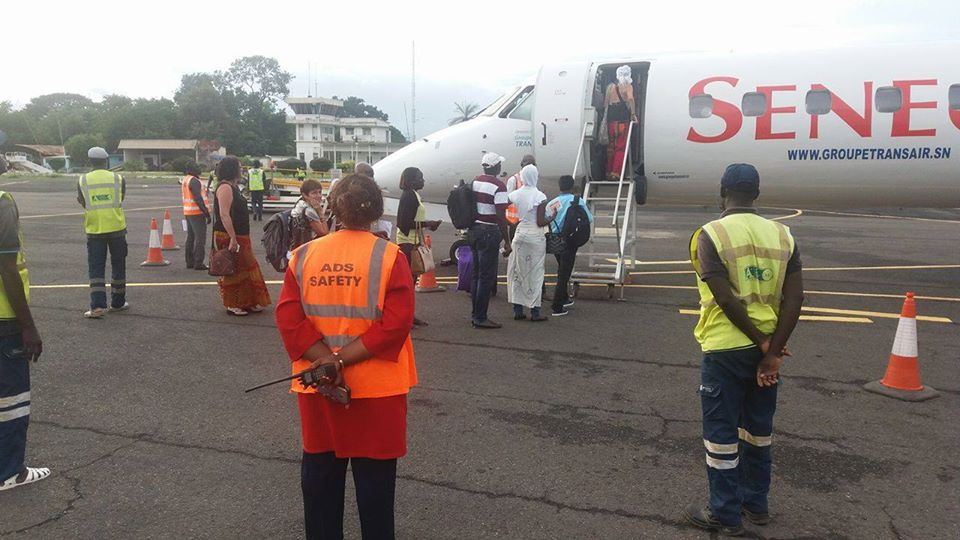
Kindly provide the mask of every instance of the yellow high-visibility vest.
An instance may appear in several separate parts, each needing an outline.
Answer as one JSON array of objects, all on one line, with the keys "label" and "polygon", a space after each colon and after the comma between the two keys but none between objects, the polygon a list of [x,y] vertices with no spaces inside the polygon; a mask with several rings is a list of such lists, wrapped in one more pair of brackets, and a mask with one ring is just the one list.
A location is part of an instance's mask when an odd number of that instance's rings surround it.
[{"label": "yellow high-visibility vest", "polygon": [[[777,325],[787,264],[793,252],[795,243],[788,227],[752,213],[737,213],[711,222],[694,232],[689,245],[691,261],[698,275],[701,269],[697,256],[697,245],[700,234],[707,233],[728,271],[728,277],[733,292],[745,306],[752,321],[761,332],[771,336]],[[701,299],[700,318],[694,333],[704,352],[747,348],[755,344],[731,322],[716,302],[707,284],[698,278],[698,287]]]},{"label": "yellow high-visibility vest", "polygon": [[[20,234],[20,245],[16,261],[18,271],[23,285],[25,298],[29,301],[29,277],[24,255],[24,244],[22,234]],[[16,319],[16,315],[3,287],[2,278],[0,278],[0,320],[11,320]],[[0,199],[7,199],[15,203],[15,201],[11,194],[0,190]]]},{"label": "yellow high-visibility vest", "polygon": [[95,170],[80,177],[79,184],[85,203],[84,227],[87,234],[101,234],[119,231],[126,229],[125,217],[122,207],[122,177],[118,174],[103,170]]},{"label": "yellow high-visibility vest", "polygon": [[249,170],[249,191],[264,191],[264,173],[262,169],[258,169],[254,168]]}]

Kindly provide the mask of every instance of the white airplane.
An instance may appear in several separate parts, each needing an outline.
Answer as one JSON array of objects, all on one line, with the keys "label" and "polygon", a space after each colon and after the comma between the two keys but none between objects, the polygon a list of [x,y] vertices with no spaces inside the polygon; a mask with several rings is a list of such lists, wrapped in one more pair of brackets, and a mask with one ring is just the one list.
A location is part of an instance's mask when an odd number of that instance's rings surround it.
[{"label": "white airplane", "polygon": [[425,175],[424,201],[444,203],[453,184],[479,175],[481,155],[488,150],[505,156],[504,173],[515,173],[524,154],[534,154],[541,173],[540,186],[551,195],[561,174],[572,174],[579,180],[589,174],[582,158],[574,171],[583,134],[587,133],[584,155],[592,151],[599,130],[605,90],[621,64],[632,68],[639,120],[633,151],[646,202],[711,204],[717,202],[719,177],[729,162],[752,162],[761,173],[761,199],[764,206],[869,207],[960,207],[960,66],[957,62],[959,43],[747,55],[692,55],[596,62],[589,61],[543,66],[535,81],[513,88],[470,120],[421,138],[376,164],[376,178],[391,197],[399,197],[399,175],[406,166],[418,166]]}]

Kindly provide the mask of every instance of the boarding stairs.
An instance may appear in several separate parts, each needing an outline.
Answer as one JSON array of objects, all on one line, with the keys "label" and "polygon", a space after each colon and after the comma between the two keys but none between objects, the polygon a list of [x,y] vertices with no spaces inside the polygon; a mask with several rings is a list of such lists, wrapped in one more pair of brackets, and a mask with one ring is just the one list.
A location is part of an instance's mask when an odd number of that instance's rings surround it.
[{"label": "boarding stairs", "polygon": [[578,263],[585,262],[585,267],[574,268],[571,279],[576,297],[582,284],[608,285],[608,298],[614,298],[615,287],[620,287],[619,301],[624,301],[624,286],[629,282],[630,270],[636,270],[637,206],[635,194],[636,186],[631,148],[633,139],[639,132],[637,123],[631,121],[628,131],[625,158],[618,178],[614,180],[606,178],[594,179],[591,174],[590,155],[593,122],[587,122],[584,126],[574,170],[575,177],[580,169],[581,161],[585,164],[584,170],[588,171],[587,178],[583,191],[583,198],[594,217],[589,241],[578,252]]},{"label": "boarding stairs", "polygon": [[14,167],[40,174],[52,174],[54,171],[30,161],[29,157],[26,153],[18,152],[5,153],[5,158],[8,163]]}]

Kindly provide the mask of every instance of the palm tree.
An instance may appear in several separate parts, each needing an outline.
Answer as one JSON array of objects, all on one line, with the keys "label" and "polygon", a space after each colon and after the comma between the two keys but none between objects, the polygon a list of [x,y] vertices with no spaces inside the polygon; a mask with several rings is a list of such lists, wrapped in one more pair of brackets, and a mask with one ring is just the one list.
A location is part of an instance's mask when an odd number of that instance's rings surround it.
[{"label": "palm tree", "polygon": [[469,120],[476,113],[479,107],[476,103],[463,103],[455,102],[455,109],[457,117],[450,119],[448,123],[450,126]]}]

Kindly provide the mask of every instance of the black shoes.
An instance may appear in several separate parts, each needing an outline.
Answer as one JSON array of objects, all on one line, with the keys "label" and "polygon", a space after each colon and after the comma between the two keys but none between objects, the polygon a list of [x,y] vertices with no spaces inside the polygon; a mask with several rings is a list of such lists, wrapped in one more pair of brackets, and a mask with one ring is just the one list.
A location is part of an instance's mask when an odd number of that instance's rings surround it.
[{"label": "black shoes", "polygon": [[488,319],[481,321],[472,321],[473,328],[484,329],[498,329],[502,328],[502,325]]},{"label": "black shoes", "polygon": [[193,267],[194,270],[205,271],[209,270],[209,268],[207,265],[203,264],[202,264],[199,266]]},{"label": "black shoes", "polygon": [[699,528],[710,531],[715,531],[728,536],[740,536],[744,534],[746,530],[741,525],[731,526],[722,524],[712,513],[709,507],[690,506],[684,512],[684,516],[687,522]]}]

